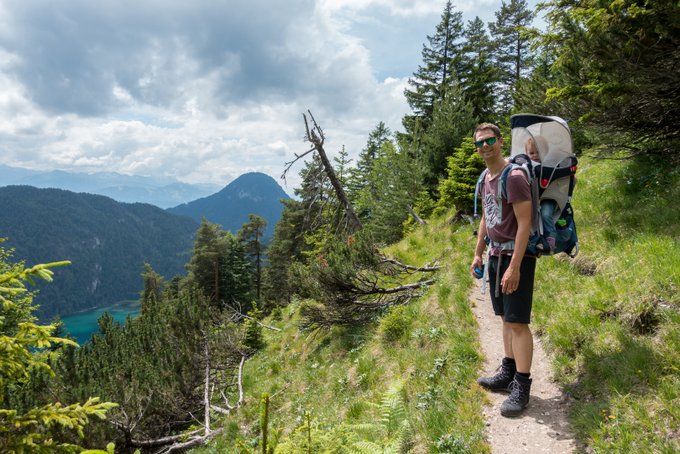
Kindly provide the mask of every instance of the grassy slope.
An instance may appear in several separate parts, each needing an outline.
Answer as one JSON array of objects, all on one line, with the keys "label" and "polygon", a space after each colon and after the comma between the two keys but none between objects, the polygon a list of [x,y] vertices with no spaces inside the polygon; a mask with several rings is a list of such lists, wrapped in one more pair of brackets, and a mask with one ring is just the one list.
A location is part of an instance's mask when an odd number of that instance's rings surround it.
[{"label": "grassy slope", "polygon": [[[396,444],[403,421],[410,421],[409,439],[415,452],[436,452],[440,449],[460,447],[472,452],[485,452],[488,448],[483,439],[484,424],[480,413],[484,395],[473,384],[480,364],[475,321],[468,304],[468,296],[471,280],[467,272],[473,245],[470,226],[452,236],[451,227],[441,220],[420,230],[388,250],[389,254],[409,264],[425,264],[436,259],[444,266],[436,284],[427,289],[424,296],[411,304],[400,308],[375,325],[353,330],[338,328],[329,331],[301,332],[296,325],[298,303],[284,309],[281,320],[267,322],[284,329],[282,333],[265,332],[268,344],[265,350],[249,360],[245,369],[247,403],[226,437],[205,451],[216,452],[257,446],[259,427],[259,398],[265,392],[271,396],[271,437],[280,438],[276,452],[307,452],[306,415],[310,416],[311,426],[312,452],[345,452],[341,447],[349,447],[362,440],[381,446]],[[394,410],[388,412],[385,405],[390,389],[396,389],[399,401]],[[381,420],[382,414],[391,414],[394,424]],[[230,441],[235,436],[239,441]]]},{"label": "grassy slope", "polygon": [[[285,310],[280,320],[267,321],[284,329],[282,333],[266,332],[268,346],[248,362],[245,371],[247,404],[228,425],[227,435],[199,452],[249,452],[259,445],[259,397],[264,393],[271,395],[269,445],[279,442],[275,452],[307,452],[308,440],[312,442],[311,452],[349,452],[341,448],[353,446],[359,451],[396,444],[407,420],[412,452],[488,452],[481,413],[484,396],[474,383],[480,362],[474,318],[467,303],[471,281],[467,272],[474,242],[469,225],[451,233],[451,227],[440,219],[411,235],[387,252],[406,262],[420,265],[437,258],[444,267],[437,282],[422,298],[385,316],[382,320],[360,330],[334,329],[328,332],[300,332],[296,325],[296,303]],[[597,452],[672,452],[678,449],[680,339],[678,283],[680,260],[677,212],[680,199],[680,173],[666,174],[661,167],[638,168],[628,163],[583,161],[580,172],[575,203],[582,252],[574,262],[557,258],[542,258],[538,270],[534,329],[546,338],[559,380],[574,395],[573,422],[580,440]]]},{"label": "grassy slope", "polygon": [[580,439],[597,452],[679,452],[678,433],[680,426],[680,271],[680,169],[669,170],[666,163],[648,162],[642,165],[623,161],[596,162],[585,160],[580,169],[574,204],[577,211],[581,253],[573,263],[563,260],[542,260],[539,270],[535,321],[552,352],[560,380],[575,397],[573,421]]}]

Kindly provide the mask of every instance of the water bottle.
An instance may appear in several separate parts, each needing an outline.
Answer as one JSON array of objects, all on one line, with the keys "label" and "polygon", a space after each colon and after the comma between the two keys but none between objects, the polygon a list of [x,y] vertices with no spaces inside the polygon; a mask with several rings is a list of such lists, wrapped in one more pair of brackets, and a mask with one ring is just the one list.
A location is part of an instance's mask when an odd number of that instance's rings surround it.
[{"label": "water bottle", "polygon": [[479,265],[478,267],[477,265],[474,270],[474,274],[477,279],[481,279],[483,277],[484,271],[484,264],[482,264],[480,269]]}]

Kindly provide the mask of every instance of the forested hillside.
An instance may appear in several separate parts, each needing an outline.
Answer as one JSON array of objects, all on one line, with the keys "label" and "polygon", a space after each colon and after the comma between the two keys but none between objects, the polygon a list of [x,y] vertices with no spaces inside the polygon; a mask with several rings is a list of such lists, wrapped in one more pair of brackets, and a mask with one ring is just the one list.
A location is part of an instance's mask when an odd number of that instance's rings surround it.
[{"label": "forested hillside", "polygon": [[[577,257],[547,256],[538,260],[532,329],[551,356],[551,367],[569,405],[571,426],[583,452],[678,452],[680,424],[680,313],[679,240],[680,162],[678,158],[680,111],[680,5],[669,0],[653,2],[548,1],[546,31],[530,27],[535,14],[523,0],[504,2],[490,25],[478,19],[465,24],[451,2],[447,2],[404,93],[413,111],[403,119],[404,131],[394,133],[383,122],[367,127],[367,141],[355,163],[344,149],[333,156],[320,119],[306,111],[301,129],[311,149],[283,166],[286,172],[299,172],[301,184],[285,205],[263,263],[262,219],[254,215],[237,235],[205,220],[199,226],[184,277],[166,280],[151,266],[144,268],[140,316],[122,326],[105,316],[100,321],[100,333],[80,348],[49,337],[55,327],[31,326],[32,300],[21,291],[21,280],[32,276],[51,277],[45,268],[25,270],[0,249],[3,290],[2,342],[12,346],[0,360],[8,378],[1,381],[0,446],[98,447],[114,441],[116,452],[239,452],[288,453],[313,452],[490,453],[483,408],[485,392],[476,384],[481,362],[476,325],[469,303],[475,222],[471,215],[475,182],[484,163],[470,136],[475,125],[486,120],[498,123],[510,148],[509,118],[516,111],[558,116],[567,119],[579,160],[574,206],[581,247]],[[75,424],[53,423],[53,402],[74,403],[65,414],[81,413]],[[42,225],[45,243],[58,221]],[[8,212],[22,213],[20,188],[17,201]],[[35,422],[36,409],[45,409],[46,418]],[[91,395],[118,406],[89,401]]]},{"label": "forested hillside", "polygon": [[149,263],[168,279],[177,274],[185,274],[184,266],[190,256],[193,239],[198,223],[188,218],[172,215],[157,207],[145,204],[128,204],[117,202],[107,197],[55,189],[39,189],[28,186],[10,186],[0,188],[0,203],[4,207],[0,219],[0,233],[9,240],[4,245],[15,249],[15,256],[30,264],[67,260],[73,264],[55,270],[55,283],[49,286],[41,282],[36,285],[40,291],[35,300],[41,306],[40,315],[46,319],[56,314],[66,315],[82,309],[108,305],[127,299],[136,300],[143,285],[141,278],[145,263]]}]

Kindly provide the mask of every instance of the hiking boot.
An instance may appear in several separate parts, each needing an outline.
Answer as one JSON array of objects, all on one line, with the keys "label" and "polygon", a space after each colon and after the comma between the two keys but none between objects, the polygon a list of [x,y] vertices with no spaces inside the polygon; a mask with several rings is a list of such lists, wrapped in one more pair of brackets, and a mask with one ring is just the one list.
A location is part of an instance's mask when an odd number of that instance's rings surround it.
[{"label": "hiking boot", "polygon": [[495,375],[488,377],[482,377],[477,380],[477,383],[484,388],[491,391],[500,391],[511,392],[509,387],[512,382],[516,372],[516,365],[513,359],[508,358],[504,358],[500,367],[496,371]]},{"label": "hiking boot", "polygon": [[510,385],[511,392],[509,397],[502,403],[500,411],[502,416],[507,417],[514,417],[519,416],[528,405],[532,380],[516,374],[514,379]]}]

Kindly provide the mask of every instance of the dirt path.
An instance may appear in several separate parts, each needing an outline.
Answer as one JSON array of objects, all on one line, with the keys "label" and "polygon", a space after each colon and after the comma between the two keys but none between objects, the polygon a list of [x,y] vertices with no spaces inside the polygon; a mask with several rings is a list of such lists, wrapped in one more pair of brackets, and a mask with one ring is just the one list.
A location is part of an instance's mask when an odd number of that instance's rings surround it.
[{"label": "dirt path", "polygon": [[[487,425],[487,438],[494,454],[519,453],[545,453],[558,454],[575,452],[577,446],[569,427],[566,417],[568,404],[561,391],[551,380],[550,364],[539,339],[534,337],[534,354],[531,375],[533,379],[530,404],[521,417],[515,418],[505,418],[500,415],[500,406],[508,394],[487,392],[491,404],[485,407],[484,415]],[[486,376],[493,375],[503,356],[501,337],[500,319],[493,314],[487,288],[486,296],[481,294],[481,285],[473,287],[470,296],[473,311],[479,323],[479,336],[485,360],[482,373]]]}]

